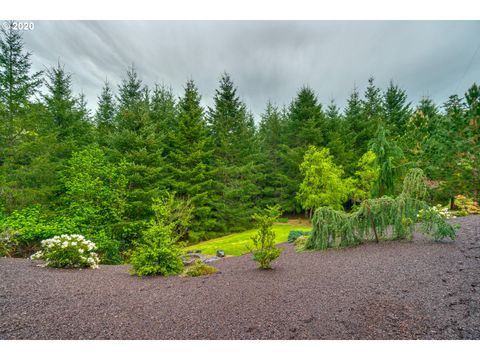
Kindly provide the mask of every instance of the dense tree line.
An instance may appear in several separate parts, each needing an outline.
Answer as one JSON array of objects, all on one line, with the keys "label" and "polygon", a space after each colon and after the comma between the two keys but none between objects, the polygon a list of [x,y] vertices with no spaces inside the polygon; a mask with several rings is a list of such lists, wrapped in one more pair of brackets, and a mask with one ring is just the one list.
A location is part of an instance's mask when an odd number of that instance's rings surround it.
[{"label": "dense tree line", "polygon": [[[96,111],[91,113],[82,94],[73,94],[71,76],[60,63],[45,72],[32,73],[30,54],[23,46],[21,33],[13,30],[1,30],[0,44],[0,209],[2,228],[21,228],[26,242],[61,233],[81,233],[97,240],[101,249],[115,263],[119,253],[140,237],[153,215],[152,205],[168,191],[191,208],[191,223],[182,240],[197,241],[251,227],[251,215],[259,208],[279,204],[285,214],[299,214],[313,207],[304,202],[331,201],[335,208],[349,208],[366,198],[398,193],[407,170],[414,167],[422,168],[430,181],[434,201],[451,201],[456,194],[465,194],[478,200],[480,187],[480,88],[474,83],[463,96],[453,95],[441,106],[424,97],[417,106],[408,101],[406,92],[393,83],[383,92],[370,77],[364,95],[354,88],[343,111],[332,102],[326,106],[320,103],[313,89],[306,87],[300,89],[289,105],[282,108],[269,101],[257,125],[228,73],[222,74],[211,107],[204,109],[194,80],[187,81],[179,99],[165,86],[147,87],[132,65],[117,88],[106,82],[99,93]],[[324,167],[337,184],[334,199],[320,200],[311,193],[311,189],[322,189],[323,183],[308,169],[300,166],[305,159]],[[305,185],[305,174],[311,174],[312,185]]]}]

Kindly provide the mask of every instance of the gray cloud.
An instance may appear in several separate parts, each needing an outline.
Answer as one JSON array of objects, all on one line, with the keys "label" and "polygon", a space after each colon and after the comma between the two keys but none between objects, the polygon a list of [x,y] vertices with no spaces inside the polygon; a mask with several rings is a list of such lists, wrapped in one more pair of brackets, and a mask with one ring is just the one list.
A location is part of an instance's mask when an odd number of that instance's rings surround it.
[{"label": "gray cloud", "polygon": [[134,63],[145,84],[163,83],[171,85],[176,95],[181,95],[184,82],[191,77],[195,80],[202,94],[204,105],[210,105],[220,75],[224,70],[230,73],[243,99],[256,116],[262,113],[268,98],[280,105],[288,104],[302,85],[308,85],[315,89],[321,102],[325,104],[334,99],[341,107],[355,84],[362,92],[370,75],[375,76],[377,85],[384,88],[391,79],[407,90],[410,100],[416,103],[423,95],[429,95],[438,103],[442,103],[453,93],[463,93],[475,81],[480,83],[480,51],[472,58],[479,46],[480,22],[430,21],[344,21],[340,22],[332,21],[153,21],[36,21],[34,30],[24,34],[25,45],[33,54],[34,69],[44,69],[60,60],[73,75],[74,88],[76,92],[84,91],[91,108],[95,108],[97,96],[106,77],[114,86],[118,85],[128,66]]}]

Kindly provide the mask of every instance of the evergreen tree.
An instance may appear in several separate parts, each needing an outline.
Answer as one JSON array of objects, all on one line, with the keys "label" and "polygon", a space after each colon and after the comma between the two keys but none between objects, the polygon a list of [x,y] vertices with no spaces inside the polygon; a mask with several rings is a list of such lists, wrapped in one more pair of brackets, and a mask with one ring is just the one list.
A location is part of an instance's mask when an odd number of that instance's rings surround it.
[{"label": "evergreen tree", "polygon": [[51,178],[55,176],[55,171],[51,166],[51,159],[48,152],[54,139],[46,135],[50,128],[44,124],[45,114],[43,106],[32,102],[33,96],[37,94],[41,80],[42,72],[31,73],[31,53],[24,49],[21,33],[10,26],[6,29],[0,30],[0,211],[10,212],[16,209],[24,208],[39,202],[44,203],[51,197]]},{"label": "evergreen tree", "polygon": [[216,178],[218,202],[216,206],[216,214],[221,232],[228,232],[240,230],[250,226],[251,215],[255,212],[256,200],[259,196],[258,181],[258,171],[257,158],[258,152],[253,117],[247,112],[245,104],[239,99],[236,89],[229,75],[225,73],[221,77],[219,86],[214,97],[214,106],[208,110],[208,122],[214,149],[214,164],[216,168]]},{"label": "evergreen tree", "polygon": [[322,110],[322,107],[312,89],[308,87],[301,88],[296,97],[292,102],[289,108],[289,113],[287,127],[288,138],[286,143],[292,148],[305,148],[309,145],[323,146],[326,145],[326,133],[325,135],[326,125],[325,116]]},{"label": "evergreen tree", "polygon": [[288,198],[288,193],[285,186],[286,180],[283,170],[282,164],[282,147],[285,141],[284,135],[285,131],[285,114],[269,101],[265,110],[261,117],[259,126],[258,137],[260,149],[259,156],[263,178],[261,180],[262,207],[272,206],[278,204],[283,208],[288,207],[288,203],[292,200]]},{"label": "evergreen tree", "polygon": [[161,144],[157,134],[152,131],[153,127],[150,117],[150,106],[148,98],[148,91],[143,85],[133,65],[127,71],[126,76],[119,87],[117,96],[118,110],[115,117],[114,125],[115,131],[110,138],[109,142],[113,150],[111,157],[114,162],[125,161],[128,184],[127,207],[125,216],[128,226],[124,229],[127,240],[133,240],[140,235],[152,213],[152,199],[160,197],[164,188],[161,183],[161,177],[163,166],[163,159],[161,153]]},{"label": "evergreen tree", "polygon": [[385,123],[391,134],[396,139],[402,136],[406,129],[406,125],[411,114],[410,103],[407,103],[407,96],[405,91],[401,89],[391,81],[384,95],[383,102],[385,121]]},{"label": "evergreen tree", "polygon": [[302,179],[299,168],[306,150],[310,145],[319,146],[325,146],[327,142],[327,126],[322,107],[317,98],[313,90],[307,87],[303,87],[299,91],[289,107],[285,125],[285,143],[282,147],[282,155],[283,179],[285,183],[285,196],[286,200],[283,206],[283,210],[287,212],[300,212],[301,207],[295,196],[299,188]]},{"label": "evergreen tree", "polygon": [[425,157],[425,145],[431,134],[434,126],[440,115],[432,99],[423,97],[413,113],[409,118],[406,124],[404,133],[399,140],[400,144],[408,162],[412,163],[415,167],[426,169],[427,165]]},{"label": "evergreen tree", "polygon": [[352,148],[349,144],[351,140],[349,137],[350,132],[349,132],[346,120],[341,116],[339,107],[332,100],[325,112],[326,122],[326,128],[327,146],[339,165],[345,167],[351,163],[354,157],[354,153]]},{"label": "evergreen tree", "polygon": [[466,184],[462,178],[468,156],[465,151],[465,147],[466,139],[464,135],[465,123],[465,104],[461,98],[457,95],[452,95],[444,105],[445,114],[441,116],[437,116],[436,121],[430,125],[430,132],[425,144],[424,162],[428,163],[427,174],[435,180],[439,181],[439,188],[444,199],[449,199],[452,207],[454,206],[454,196],[467,190]]},{"label": "evergreen tree", "polygon": [[467,160],[465,164],[466,176],[464,176],[465,181],[469,186],[469,191],[476,200],[480,202],[480,88],[475,82],[468,90],[465,96],[467,107],[465,117],[466,117],[464,133],[465,137],[464,146]]},{"label": "evergreen tree", "polygon": [[367,151],[369,141],[376,136],[379,127],[384,125],[384,110],[382,104],[382,96],[381,91],[374,83],[374,78],[370,77],[368,80],[368,84],[362,102],[362,112],[360,125],[361,129],[358,134],[356,141],[357,151],[359,151],[359,156]]},{"label": "evergreen tree", "polygon": [[[170,139],[174,137],[174,129],[177,119],[177,110],[178,110],[175,97],[171,88],[164,86],[155,85],[150,102],[150,132],[155,135],[160,143],[162,143],[162,153],[163,157],[167,157],[173,146],[170,142]],[[167,177],[168,173],[163,176]]]},{"label": "evergreen tree", "polygon": [[7,30],[3,29],[0,30],[0,122],[0,139],[2,151],[0,155],[0,165],[2,161],[4,155],[4,146],[13,146],[23,129],[22,121],[29,110],[31,97],[36,93],[41,82],[42,71],[31,74],[31,53],[25,51],[20,31],[15,30],[10,25]]},{"label": "evergreen tree", "polygon": [[58,63],[56,67],[50,68],[47,73],[47,78],[45,82],[47,93],[43,96],[46,107],[53,122],[54,129],[57,133],[57,138],[62,145],[62,148],[60,156],[64,158],[69,156],[76,146],[86,145],[91,141],[92,125],[89,121],[85,108],[85,104],[79,104],[79,100],[74,97],[72,92],[71,75],[65,71],[64,66]]},{"label": "evergreen tree", "polygon": [[168,184],[169,188],[174,191],[177,197],[188,199],[193,207],[191,223],[190,240],[197,241],[206,239],[209,233],[213,232],[216,228],[215,220],[212,215],[212,209],[214,201],[214,195],[213,172],[211,166],[211,159],[212,151],[209,144],[208,133],[202,107],[200,103],[201,98],[192,79],[186,83],[184,95],[178,102],[178,111],[177,120],[173,126],[168,141],[171,147],[166,159],[166,173],[170,174]]},{"label": "evergreen tree", "polygon": [[376,155],[376,165],[379,169],[377,180],[372,192],[375,197],[381,197],[385,195],[393,195],[395,192],[395,185],[399,179],[400,173],[399,164],[404,154],[394,141],[390,140],[387,140],[387,135],[383,126],[380,126],[375,137],[371,141],[369,145],[371,151]]},{"label": "evergreen tree", "polygon": [[354,165],[364,152],[362,152],[363,144],[360,136],[363,130],[362,121],[362,104],[358,90],[355,86],[347,101],[344,115],[345,121],[345,127],[342,138],[343,142],[349,147],[351,154],[351,161],[345,165],[347,174],[352,175],[355,169]]},{"label": "evergreen tree", "polygon": [[95,114],[95,123],[98,129],[102,134],[109,133],[114,130],[114,121],[116,113],[116,107],[114,95],[109,83],[106,80],[101,93],[98,97],[97,110]]}]

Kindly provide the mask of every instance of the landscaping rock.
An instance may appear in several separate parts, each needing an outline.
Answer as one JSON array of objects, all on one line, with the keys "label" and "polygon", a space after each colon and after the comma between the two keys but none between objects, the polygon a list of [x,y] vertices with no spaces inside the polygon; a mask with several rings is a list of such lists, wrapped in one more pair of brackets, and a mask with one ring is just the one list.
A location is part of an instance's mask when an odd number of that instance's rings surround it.
[{"label": "landscaping rock", "polygon": [[216,254],[218,258],[219,257],[224,257],[225,255],[225,254],[224,250],[217,250]]}]

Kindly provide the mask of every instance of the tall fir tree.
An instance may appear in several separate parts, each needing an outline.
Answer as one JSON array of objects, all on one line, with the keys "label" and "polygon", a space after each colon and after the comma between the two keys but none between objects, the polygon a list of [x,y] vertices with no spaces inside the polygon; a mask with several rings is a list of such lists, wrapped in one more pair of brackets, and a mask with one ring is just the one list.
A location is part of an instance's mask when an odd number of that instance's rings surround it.
[{"label": "tall fir tree", "polygon": [[[428,160],[425,156],[426,144],[440,115],[438,109],[430,98],[424,97],[417,106],[413,113],[409,118],[405,126],[405,130],[399,140],[399,142],[408,162],[412,164],[412,166],[421,168],[427,171]],[[430,176],[429,172],[427,175]]]},{"label": "tall fir tree", "polygon": [[436,121],[430,124],[429,136],[425,143],[424,161],[428,163],[427,174],[439,182],[442,198],[449,199],[452,208],[454,205],[454,195],[467,191],[466,184],[461,177],[464,169],[464,160],[466,160],[466,155],[464,151],[465,138],[462,134],[464,128],[465,114],[465,102],[457,95],[451,95],[444,105],[445,113],[436,117]]},{"label": "tall fir tree", "polygon": [[2,151],[0,155],[0,165],[2,162],[2,155],[4,150],[4,146],[13,146],[19,138],[24,126],[23,122],[28,113],[31,104],[30,100],[37,92],[41,83],[42,72],[31,73],[31,53],[25,50],[21,32],[13,29],[13,26],[9,26],[8,29],[1,28],[0,33],[0,135],[0,139]]},{"label": "tall fir tree", "polygon": [[411,114],[411,103],[407,102],[407,96],[405,91],[400,88],[391,81],[383,97],[384,116],[385,126],[389,129],[391,136],[395,139],[401,138],[406,129],[406,125]]},{"label": "tall fir tree", "polygon": [[349,132],[346,120],[344,118],[341,114],[340,110],[333,100],[332,100],[328,106],[325,113],[326,121],[326,132],[327,142],[326,147],[329,148],[332,155],[336,159],[336,163],[344,168],[351,163],[354,158],[354,153],[352,148],[349,144]]},{"label": "tall fir tree", "polygon": [[173,129],[176,123],[178,107],[172,89],[164,85],[160,85],[156,84],[153,90],[150,103],[150,131],[157,137],[158,141],[162,143],[162,156],[166,158],[171,150],[173,145],[169,142],[173,135],[174,130]]},{"label": "tall fir tree", "polygon": [[282,156],[286,192],[285,196],[287,200],[284,211],[291,213],[299,213],[302,209],[300,204],[295,196],[299,188],[302,179],[299,168],[306,150],[311,145],[322,147],[327,144],[327,126],[324,113],[314,91],[308,87],[303,87],[299,91],[289,106],[285,127],[285,143],[283,147]]},{"label": "tall fir tree", "polygon": [[128,226],[124,229],[125,235],[129,240],[133,240],[139,236],[147,221],[152,214],[152,199],[161,196],[163,188],[161,184],[161,177],[163,166],[163,159],[161,153],[161,144],[158,139],[158,134],[152,132],[148,95],[148,91],[139,77],[133,65],[127,71],[126,76],[119,87],[117,97],[118,109],[115,119],[115,131],[110,140],[110,145],[114,150],[111,157],[113,161],[118,162],[123,160],[127,163],[126,168],[126,174],[128,182],[128,204],[125,215]]},{"label": "tall fir tree", "polygon": [[216,193],[218,198],[215,215],[219,225],[219,231],[224,232],[237,231],[251,226],[251,217],[255,211],[256,201],[259,197],[258,176],[258,151],[253,116],[247,112],[246,105],[242,102],[237,94],[237,90],[228,74],[224,73],[221,77],[219,87],[216,91],[214,98],[214,106],[208,109],[208,122],[214,149],[214,164],[216,168],[216,182],[217,186]]},{"label": "tall fir tree", "polygon": [[71,74],[66,72],[64,66],[59,63],[54,67],[51,67],[47,73],[47,78],[45,82],[47,93],[43,96],[45,104],[53,123],[59,142],[64,144],[61,157],[67,158],[73,150],[79,150],[75,147],[86,145],[92,141],[92,125],[88,118],[85,108],[85,104],[79,104],[79,99],[75,98],[72,91],[72,81]]},{"label": "tall fir tree", "polygon": [[32,166],[32,160],[38,152],[38,141],[40,133],[39,119],[43,109],[32,102],[33,96],[38,93],[41,80],[42,72],[31,73],[31,53],[25,50],[21,32],[14,30],[11,22],[9,28],[0,30],[0,213],[3,211],[7,212],[30,205],[36,200],[43,199],[39,197],[34,184],[39,182],[42,177]]},{"label": "tall fir tree", "polygon": [[345,126],[343,133],[343,142],[348,145],[351,152],[352,160],[349,164],[345,164],[345,170],[348,175],[353,175],[355,169],[355,165],[363,154],[362,150],[364,145],[361,137],[360,136],[363,130],[362,121],[362,103],[358,89],[354,87],[347,100],[346,108],[344,112]]},{"label": "tall fir tree", "polygon": [[262,207],[271,206],[278,204],[283,209],[287,208],[291,200],[288,196],[288,192],[285,185],[286,181],[282,165],[282,147],[285,142],[285,109],[282,113],[273,103],[269,101],[264,112],[261,116],[258,134],[259,148],[260,150],[259,155],[262,177],[261,181],[262,203]]},{"label": "tall fir tree", "polygon": [[369,141],[375,137],[380,126],[384,126],[384,111],[382,101],[382,95],[381,91],[374,83],[374,78],[371,76],[368,80],[368,84],[364,94],[364,97],[362,101],[362,109],[361,124],[360,122],[361,129],[358,134],[356,145],[360,155],[367,151]]},{"label": "tall fir tree", "polygon": [[116,107],[115,98],[111,87],[108,81],[105,81],[101,93],[98,97],[97,108],[94,119],[97,127],[100,133],[111,133],[114,129],[114,123],[116,112]]},{"label": "tall fir tree", "polygon": [[171,147],[166,157],[166,164],[165,168],[168,181],[168,187],[175,192],[176,196],[190,201],[193,206],[191,225],[188,239],[194,242],[204,240],[216,230],[216,223],[212,213],[215,200],[214,185],[214,175],[211,163],[212,151],[205,120],[203,109],[200,104],[201,98],[193,80],[189,80],[186,84],[183,97],[179,100],[176,120],[168,135],[168,142]]}]

